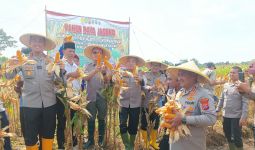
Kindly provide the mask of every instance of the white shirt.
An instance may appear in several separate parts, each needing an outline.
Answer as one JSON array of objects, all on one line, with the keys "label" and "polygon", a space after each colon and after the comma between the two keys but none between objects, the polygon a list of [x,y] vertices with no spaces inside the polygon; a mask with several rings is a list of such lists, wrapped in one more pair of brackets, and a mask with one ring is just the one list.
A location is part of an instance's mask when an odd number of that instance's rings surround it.
[{"label": "white shirt", "polygon": [[[75,72],[78,68],[78,67],[73,61],[72,64],[68,63],[64,57],[63,60],[63,61],[65,65],[66,74],[73,72]],[[73,80],[72,82],[73,86],[74,89],[79,90],[80,90],[81,86],[81,85],[80,81],[76,79],[77,80]]]}]

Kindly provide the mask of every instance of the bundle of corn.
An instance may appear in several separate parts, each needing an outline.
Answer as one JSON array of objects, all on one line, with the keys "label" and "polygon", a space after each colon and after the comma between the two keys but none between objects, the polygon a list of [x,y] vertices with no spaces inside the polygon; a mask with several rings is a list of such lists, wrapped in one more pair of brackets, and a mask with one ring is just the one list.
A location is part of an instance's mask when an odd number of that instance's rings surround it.
[{"label": "bundle of corn", "polygon": [[186,136],[190,136],[191,134],[187,126],[183,124],[180,125],[176,127],[172,127],[171,123],[168,123],[175,118],[178,113],[180,113],[183,115],[184,115],[187,109],[183,110],[182,111],[181,106],[177,101],[173,100],[169,100],[163,107],[157,109],[156,112],[157,113],[161,115],[162,121],[160,125],[160,128],[167,129],[167,134],[169,134],[169,142],[172,143],[176,142],[177,141],[181,138]]},{"label": "bundle of corn", "polygon": [[16,57],[12,58],[7,61],[3,70],[8,73],[11,72],[17,68],[23,65],[28,63],[29,64],[36,64],[36,61],[34,60],[29,59],[22,55],[21,51],[19,50],[17,50],[16,55]]},{"label": "bundle of corn", "polygon": [[46,70],[47,70],[49,75],[50,74],[53,72],[55,72],[55,73],[59,78],[60,74],[60,68],[59,63],[63,63],[60,61],[60,54],[58,51],[55,56],[55,60],[52,62],[48,63],[47,67],[46,65]]}]

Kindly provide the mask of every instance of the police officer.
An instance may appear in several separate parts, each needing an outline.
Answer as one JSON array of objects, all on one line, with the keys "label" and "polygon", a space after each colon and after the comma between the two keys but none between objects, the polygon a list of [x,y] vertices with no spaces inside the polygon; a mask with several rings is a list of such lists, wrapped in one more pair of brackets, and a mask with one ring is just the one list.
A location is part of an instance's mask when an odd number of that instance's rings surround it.
[{"label": "police officer", "polygon": [[[42,150],[52,150],[54,134],[56,123],[56,98],[54,88],[54,81],[56,76],[53,72],[49,74],[46,68],[47,64],[51,62],[51,60],[48,56],[43,53],[44,50],[50,50],[55,48],[55,43],[51,40],[41,35],[28,33],[21,36],[20,39],[21,42],[32,50],[28,59],[37,61],[34,63],[26,63],[20,67],[16,68],[11,74],[7,74],[8,79],[14,76],[21,71],[22,73],[24,84],[22,90],[22,102],[20,105],[20,115],[21,127],[25,142],[26,148],[28,150],[38,150],[38,134],[42,139]],[[61,69],[65,69],[63,65],[59,64]]]},{"label": "police officer", "polygon": [[101,56],[101,60],[106,57],[108,59],[110,59],[111,55],[110,51],[107,49],[101,46],[97,45],[90,45],[85,48],[84,52],[85,56],[92,60],[92,63],[90,63],[86,66],[85,67],[85,71],[88,75],[83,79],[88,82],[87,83],[87,98],[88,102],[87,109],[90,113],[92,116],[89,118],[88,123],[88,141],[84,144],[84,148],[88,148],[94,145],[94,138],[95,124],[96,114],[98,117],[98,134],[99,132],[98,145],[102,147],[104,143],[104,139],[106,122],[105,123],[107,112],[107,105],[106,101],[100,93],[100,92],[104,86],[105,79],[107,79],[103,77],[106,76],[106,71],[103,66],[99,65],[98,67],[97,64],[97,59],[99,54]]},{"label": "police officer", "polygon": [[219,111],[223,108],[223,130],[227,139],[229,146],[230,150],[236,150],[234,149],[242,150],[243,148],[242,135],[242,126],[245,125],[247,119],[248,111],[248,99],[246,98],[241,94],[240,94],[235,85],[236,83],[240,82],[239,79],[239,73],[243,71],[242,70],[241,68],[237,66],[233,66],[230,72],[229,77],[230,75],[230,80],[229,82],[224,84],[224,88],[219,102],[216,110]]},{"label": "police officer", "polygon": [[[162,95],[159,95],[158,91],[155,89],[157,88],[155,84],[157,82],[156,80],[160,81],[162,85],[164,84],[166,80],[166,76],[160,72],[166,70],[168,66],[160,62],[156,61],[150,61],[146,62],[145,66],[151,70],[145,74],[145,85],[144,87],[146,99],[143,103],[142,108],[141,127],[141,131],[144,142],[146,146],[146,148],[149,144],[155,149],[159,149],[158,144],[157,142],[156,144],[157,134],[157,130],[159,126],[159,115],[154,112],[156,111],[152,110],[148,110],[150,104],[155,106],[151,109],[156,109],[156,105],[158,107],[162,106],[162,102],[160,101],[159,101]],[[153,129],[149,131],[150,135],[150,141],[148,141],[147,137],[147,129],[148,123],[146,117],[146,113],[150,113],[149,120],[151,122],[155,122]],[[157,101],[153,101],[155,97],[158,97]]]},{"label": "police officer", "polygon": [[129,55],[128,56],[124,56],[119,59],[119,63],[125,68],[122,68],[121,75],[123,81],[123,85],[120,90],[119,103],[120,108],[119,110],[120,132],[122,140],[126,150],[133,150],[134,148],[134,144],[138,128],[140,112],[142,101],[141,95],[143,83],[142,81],[142,77],[135,73],[136,67],[140,67],[144,65],[145,61],[141,58],[137,56]]},{"label": "police officer", "polygon": [[170,67],[169,70],[170,74],[178,75],[179,82],[182,88],[176,95],[176,100],[181,104],[183,109],[187,108],[187,112],[183,116],[180,112],[171,122],[173,127],[175,127],[181,124],[186,124],[189,128],[191,132],[191,136],[183,138],[176,142],[170,145],[170,149],[179,150],[183,150],[187,149],[192,150],[206,150],[206,131],[207,126],[213,125],[216,121],[216,116],[213,97],[209,96],[207,91],[198,84],[201,83],[208,83],[209,79],[202,73],[193,61],[188,62],[175,67]]}]

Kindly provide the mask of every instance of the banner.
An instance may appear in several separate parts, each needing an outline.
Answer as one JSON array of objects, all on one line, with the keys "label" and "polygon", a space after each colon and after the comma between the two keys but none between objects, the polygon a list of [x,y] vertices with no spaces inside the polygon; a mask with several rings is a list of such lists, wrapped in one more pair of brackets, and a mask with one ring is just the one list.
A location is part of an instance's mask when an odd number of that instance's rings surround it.
[{"label": "banner", "polygon": [[124,22],[114,21],[103,19],[95,18],[65,14],[60,13],[46,10],[46,35],[50,38],[56,42],[56,48],[48,53],[49,55],[54,56],[56,52],[60,49],[63,43],[63,40],[66,35],[72,35],[74,41],[76,45],[75,53],[79,56],[80,60],[80,65],[88,64],[91,61],[86,57],[84,55],[84,50],[86,46],[93,44],[97,44],[107,48],[111,51],[112,55],[111,62],[116,62],[120,56],[129,54],[129,32],[130,22]]}]

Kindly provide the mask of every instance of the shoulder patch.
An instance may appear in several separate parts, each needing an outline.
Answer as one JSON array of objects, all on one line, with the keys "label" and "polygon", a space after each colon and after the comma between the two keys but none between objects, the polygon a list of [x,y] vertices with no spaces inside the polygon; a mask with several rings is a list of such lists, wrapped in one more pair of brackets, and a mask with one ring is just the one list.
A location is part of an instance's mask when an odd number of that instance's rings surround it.
[{"label": "shoulder patch", "polygon": [[201,98],[199,102],[200,102],[201,108],[203,110],[208,110],[209,108],[209,99],[207,98]]}]

